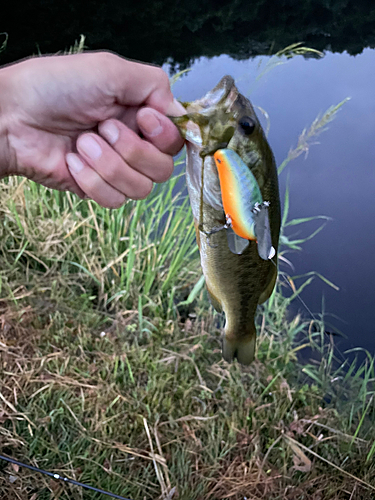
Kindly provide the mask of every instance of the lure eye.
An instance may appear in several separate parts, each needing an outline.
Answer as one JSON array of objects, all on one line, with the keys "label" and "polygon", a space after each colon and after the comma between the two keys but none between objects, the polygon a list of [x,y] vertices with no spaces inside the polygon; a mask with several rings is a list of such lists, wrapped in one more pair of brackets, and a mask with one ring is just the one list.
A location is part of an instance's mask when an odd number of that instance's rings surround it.
[{"label": "lure eye", "polygon": [[247,116],[245,116],[239,121],[239,125],[242,129],[245,135],[250,135],[252,134],[254,130],[256,125],[255,121],[251,118]]}]

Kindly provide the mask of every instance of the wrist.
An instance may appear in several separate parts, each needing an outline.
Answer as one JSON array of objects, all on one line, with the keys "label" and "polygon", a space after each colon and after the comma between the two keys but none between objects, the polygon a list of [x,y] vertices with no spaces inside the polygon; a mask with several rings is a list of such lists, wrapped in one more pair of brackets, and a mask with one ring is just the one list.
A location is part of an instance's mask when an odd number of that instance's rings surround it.
[{"label": "wrist", "polygon": [[15,169],[14,160],[12,157],[11,148],[9,142],[9,128],[11,120],[11,113],[8,105],[9,93],[8,91],[9,87],[11,67],[0,68],[0,178],[8,176]]}]

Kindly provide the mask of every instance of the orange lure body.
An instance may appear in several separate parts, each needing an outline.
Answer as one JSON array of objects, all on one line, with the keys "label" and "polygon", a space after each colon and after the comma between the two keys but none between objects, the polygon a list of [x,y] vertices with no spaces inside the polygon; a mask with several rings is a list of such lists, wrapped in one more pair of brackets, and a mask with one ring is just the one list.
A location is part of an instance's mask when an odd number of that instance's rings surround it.
[{"label": "orange lure body", "polygon": [[214,153],[215,162],[219,175],[223,206],[226,215],[230,218],[232,230],[240,237],[249,240],[256,240],[255,227],[255,215],[253,211],[255,205],[263,202],[259,186],[254,176],[251,171],[236,152],[230,149],[220,149]]}]

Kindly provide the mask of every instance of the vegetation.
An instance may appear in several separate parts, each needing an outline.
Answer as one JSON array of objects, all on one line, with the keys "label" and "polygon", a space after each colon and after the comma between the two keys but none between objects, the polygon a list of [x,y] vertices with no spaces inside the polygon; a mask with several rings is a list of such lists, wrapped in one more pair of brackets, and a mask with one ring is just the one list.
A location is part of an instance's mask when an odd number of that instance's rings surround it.
[{"label": "vegetation", "polygon": [[[258,310],[258,359],[248,368],[222,361],[220,341],[222,318],[210,309],[202,280],[190,211],[181,174],[157,189],[147,201],[129,202],[120,210],[110,211],[66,193],[53,192],[26,180],[13,178],[1,181],[0,218],[0,453],[134,500],[168,499],[337,500],[373,499],[375,494],[375,366],[370,353],[362,366],[339,359],[332,342],[327,342],[323,317],[290,317],[289,305],[315,276],[306,276],[302,282],[285,273],[287,248],[299,248],[303,241],[288,231],[308,219],[288,220],[289,195],[287,190],[284,202],[281,266],[277,287],[270,300]],[[3,500],[100,499],[108,498],[0,461],[0,492]],[[330,108],[302,136],[286,161],[296,158],[339,108]]]},{"label": "vegetation", "polygon": [[[129,204],[113,212],[63,193],[51,192],[26,180],[12,179],[2,181],[0,253],[1,266],[0,401],[0,452],[37,466],[133,499],[177,498],[182,499],[342,499],[375,497],[374,360],[370,355],[362,367],[337,362],[333,346],[326,342],[322,320],[288,316],[288,305],[300,292],[292,278],[281,278],[270,301],[258,311],[259,336],[257,361],[247,369],[223,362],[220,351],[220,318],[208,309],[205,292],[199,286],[189,295],[200,274],[190,210],[178,176],[156,190],[149,200]],[[4,499],[91,499],[104,497],[1,462],[0,490]],[[298,356],[308,348],[313,361],[299,363]],[[283,230],[283,242],[295,247],[300,245]],[[284,217],[285,228],[289,202],[287,194]],[[295,292],[286,293],[287,281]]]}]

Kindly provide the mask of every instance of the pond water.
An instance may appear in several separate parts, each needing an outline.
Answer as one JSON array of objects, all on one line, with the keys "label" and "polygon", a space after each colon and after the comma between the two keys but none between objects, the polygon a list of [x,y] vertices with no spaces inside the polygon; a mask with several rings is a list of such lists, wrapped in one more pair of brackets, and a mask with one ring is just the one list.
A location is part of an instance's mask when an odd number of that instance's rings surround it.
[{"label": "pond water", "polygon": [[[279,166],[291,147],[295,147],[300,133],[311,124],[318,114],[350,97],[324,132],[315,140],[320,143],[312,145],[307,156],[302,155],[288,165],[280,177],[281,196],[283,197],[287,180],[290,188],[290,218],[323,215],[332,218],[321,232],[304,244],[302,252],[294,251],[287,255],[294,265],[295,271],[285,268],[290,274],[299,275],[312,271],[318,271],[341,289],[336,291],[317,278],[303,291],[302,298],[314,314],[320,314],[323,303],[326,313],[327,329],[338,330],[348,338],[339,341],[341,350],[359,346],[375,353],[375,261],[374,257],[375,239],[375,49],[366,49],[358,56],[328,53],[320,60],[297,57],[273,69],[257,81],[256,76],[260,74],[270,58],[258,57],[245,61],[237,61],[224,55],[210,59],[202,58],[193,64],[190,71],[176,83],[173,90],[176,97],[182,100],[191,100],[202,96],[217,83],[224,74],[231,74],[235,79],[241,92],[248,96],[255,105],[267,111],[271,125],[268,138]],[[289,228],[288,233],[305,236],[318,227],[317,222]],[[296,300],[296,306],[307,316],[307,311]]]}]

